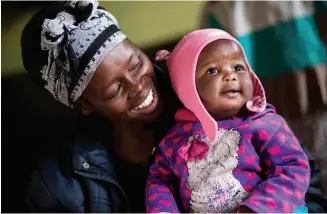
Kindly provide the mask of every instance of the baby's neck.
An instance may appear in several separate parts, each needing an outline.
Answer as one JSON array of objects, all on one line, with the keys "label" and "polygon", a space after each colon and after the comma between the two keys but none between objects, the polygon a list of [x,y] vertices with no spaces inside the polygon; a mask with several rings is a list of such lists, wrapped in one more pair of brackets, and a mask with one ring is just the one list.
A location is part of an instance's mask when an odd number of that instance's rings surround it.
[{"label": "baby's neck", "polygon": [[245,108],[243,108],[238,111],[224,112],[218,112],[220,113],[215,115],[211,114],[211,116],[217,121],[221,121],[225,120],[234,119],[238,117],[243,117],[248,115],[249,113],[249,111]]}]

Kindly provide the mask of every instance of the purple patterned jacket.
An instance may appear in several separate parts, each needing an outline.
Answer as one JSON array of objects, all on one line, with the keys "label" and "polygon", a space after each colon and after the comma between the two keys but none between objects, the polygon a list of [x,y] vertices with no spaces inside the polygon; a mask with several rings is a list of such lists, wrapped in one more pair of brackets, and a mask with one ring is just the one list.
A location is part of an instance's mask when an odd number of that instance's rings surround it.
[{"label": "purple patterned jacket", "polygon": [[[214,142],[209,142],[203,132],[201,124],[191,112],[185,109],[179,110],[176,114],[178,124],[172,128],[156,149],[155,162],[150,168],[150,173],[147,181],[146,196],[146,210],[151,213],[162,212],[176,213],[181,212],[236,212],[240,205],[246,206],[256,212],[264,213],[279,212],[292,212],[299,206],[305,204],[304,197],[309,185],[310,171],[307,157],[301,148],[296,138],[283,118],[276,114],[274,107],[268,104],[266,110],[262,113],[251,113],[246,117],[237,117],[218,122],[218,139]],[[179,188],[174,188],[172,181],[177,179]]]}]

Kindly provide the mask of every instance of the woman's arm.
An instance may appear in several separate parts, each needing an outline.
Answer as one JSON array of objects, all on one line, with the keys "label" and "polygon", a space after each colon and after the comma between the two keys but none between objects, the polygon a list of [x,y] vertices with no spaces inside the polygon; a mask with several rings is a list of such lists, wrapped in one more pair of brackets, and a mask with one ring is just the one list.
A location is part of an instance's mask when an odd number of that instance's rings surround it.
[{"label": "woman's arm", "polygon": [[45,213],[52,212],[50,213],[65,212],[70,212],[67,210],[65,211],[64,207],[54,198],[52,196],[44,181],[44,179],[42,175],[37,168],[33,173],[32,176],[31,181],[28,187],[27,192],[27,202],[30,212],[35,213]]},{"label": "woman's arm", "polygon": [[309,160],[310,170],[310,185],[307,192],[306,191],[305,199],[307,208],[309,213],[326,213],[327,211],[327,198],[324,197],[323,189],[322,188],[322,181],[321,176],[320,169],[318,169],[315,162],[315,158],[304,145],[300,142],[300,144],[302,148]]},{"label": "woman's arm", "polygon": [[56,213],[63,212],[67,213],[76,212],[86,212],[84,204],[84,196],[81,183],[77,180],[73,174],[73,171],[66,171],[60,167],[64,165],[66,166],[70,163],[69,161],[61,163],[61,157],[65,156],[64,151],[59,150],[42,158],[41,158],[32,174],[30,182],[27,189],[26,196],[27,203],[31,212],[35,213],[39,212],[43,213],[47,212]]}]

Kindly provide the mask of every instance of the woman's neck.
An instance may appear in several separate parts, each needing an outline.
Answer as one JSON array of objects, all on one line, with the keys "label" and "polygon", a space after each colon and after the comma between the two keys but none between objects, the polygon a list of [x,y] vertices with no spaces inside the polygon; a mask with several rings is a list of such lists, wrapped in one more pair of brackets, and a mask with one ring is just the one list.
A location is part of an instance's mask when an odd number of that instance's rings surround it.
[{"label": "woman's neck", "polygon": [[143,164],[143,165],[147,164],[149,156],[150,155],[154,145],[155,144],[154,135],[151,131],[144,128],[144,124],[138,123],[123,123],[115,123],[114,128],[114,149],[118,157],[136,164]]}]

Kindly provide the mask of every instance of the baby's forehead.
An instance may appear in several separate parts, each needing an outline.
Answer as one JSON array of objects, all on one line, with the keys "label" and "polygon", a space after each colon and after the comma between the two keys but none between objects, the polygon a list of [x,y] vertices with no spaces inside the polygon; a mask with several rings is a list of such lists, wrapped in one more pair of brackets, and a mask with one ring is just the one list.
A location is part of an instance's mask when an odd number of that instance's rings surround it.
[{"label": "baby's forehead", "polygon": [[202,49],[202,50],[199,57],[199,61],[203,61],[201,60],[207,61],[209,57],[210,58],[217,58],[224,59],[232,57],[235,58],[239,58],[243,59],[244,58],[243,53],[241,48],[236,42],[231,40],[221,39],[222,40],[217,40],[210,43]]},{"label": "baby's forehead", "polygon": [[237,43],[235,41],[231,40],[223,39],[218,39],[220,40],[216,40],[210,43],[206,46],[205,47],[202,51],[205,51],[206,49],[213,50],[211,49],[216,50],[228,49],[230,50],[241,51],[241,49]]}]

